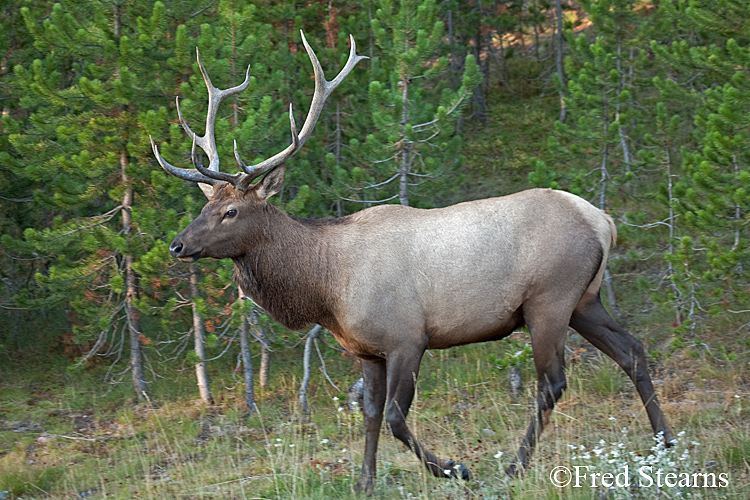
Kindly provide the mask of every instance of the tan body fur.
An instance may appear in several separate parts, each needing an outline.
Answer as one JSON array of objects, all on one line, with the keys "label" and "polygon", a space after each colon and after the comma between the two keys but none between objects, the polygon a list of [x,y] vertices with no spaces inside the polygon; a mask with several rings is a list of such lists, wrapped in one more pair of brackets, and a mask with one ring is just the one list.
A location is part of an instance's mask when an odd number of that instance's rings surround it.
[{"label": "tan body fur", "polygon": [[[406,332],[420,332],[428,348],[441,348],[502,338],[523,323],[522,306],[525,298],[541,292],[550,293],[557,289],[569,298],[571,288],[581,292],[567,300],[578,300],[590,283],[597,289],[601,278],[593,279],[605,258],[611,238],[608,216],[589,204],[576,203],[579,198],[560,191],[534,190],[506,197],[468,202],[441,209],[423,210],[393,205],[375,207],[350,216],[348,222],[324,228],[335,271],[333,289],[337,291],[336,324],[330,328],[342,345],[356,355],[387,357],[389,351]],[[542,207],[548,216],[540,219],[539,212]]]}]

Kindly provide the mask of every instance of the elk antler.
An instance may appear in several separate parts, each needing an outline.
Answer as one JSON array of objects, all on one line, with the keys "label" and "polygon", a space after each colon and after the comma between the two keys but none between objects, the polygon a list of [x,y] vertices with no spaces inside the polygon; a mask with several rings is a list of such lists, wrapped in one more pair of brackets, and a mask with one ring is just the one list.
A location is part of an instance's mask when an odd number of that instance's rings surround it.
[{"label": "elk antler", "polygon": [[[185,180],[213,186],[223,181],[235,185],[239,178],[239,174],[231,175],[219,171],[220,160],[217,151],[214,132],[216,117],[219,105],[223,99],[241,92],[247,88],[250,82],[250,66],[248,66],[245,79],[242,84],[225,90],[218,89],[213,85],[207,72],[201,60],[198,48],[196,48],[197,61],[208,90],[208,109],[204,136],[198,136],[190,127],[182,115],[178,97],[175,99],[180,122],[187,135],[192,138],[193,144],[191,157],[196,170],[186,169],[175,167],[162,158],[155,143],[151,137],[152,148],[159,164],[169,173]],[[195,148],[196,144],[202,148],[209,158],[209,167],[205,168],[196,162]],[[208,197],[211,197],[212,189],[204,190]]]},{"label": "elk antler", "polygon": [[[234,174],[219,172],[219,158],[215,142],[214,129],[216,116],[220,102],[225,98],[236,94],[246,89],[250,82],[250,66],[243,84],[224,90],[214,87],[196,49],[198,63],[208,89],[209,103],[207,114],[205,135],[201,137],[194,133],[181,114],[178,97],[176,101],[179,119],[186,133],[193,141],[191,158],[195,169],[187,169],[175,167],[162,158],[154,141],[151,139],[152,148],[159,164],[169,173],[185,180],[213,186],[221,182],[228,182],[238,189],[245,190],[253,180],[283,163],[296,153],[309,138],[320,115],[327,99],[330,95],[348,75],[359,61],[368,57],[357,55],[355,41],[350,34],[350,54],[345,66],[332,81],[327,81],[321,66],[314,52],[301,32],[303,44],[312,62],[315,78],[315,88],[309,112],[302,128],[298,136],[291,103],[289,112],[292,142],[285,150],[255,165],[246,165],[240,158],[235,140],[234,145],[235,158],[242,171]],[[209,165],[207,169],[197,162],[195,152],[196,144],[201,147],[209,158]],[[210,197],[211,188],[203,191]]]}]

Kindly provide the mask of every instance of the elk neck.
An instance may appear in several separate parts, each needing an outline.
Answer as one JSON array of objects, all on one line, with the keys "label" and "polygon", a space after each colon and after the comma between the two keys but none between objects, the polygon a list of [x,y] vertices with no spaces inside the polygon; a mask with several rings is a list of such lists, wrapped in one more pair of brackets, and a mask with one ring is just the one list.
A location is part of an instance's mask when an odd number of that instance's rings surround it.
[{"label": "elk neck", "polygon": [[329,226],[345,223],[345,219],[321,220],[303,220],[292,218],[268,202],[258,215],[259,233],[247,250],[245,254],[233,259],[235,267],[234,280],[246,294],[278,321],[290,329],[299,330],[312,323],[318,323],[330,329],[336,325],[333,315],[335,265],[326,232]]}]

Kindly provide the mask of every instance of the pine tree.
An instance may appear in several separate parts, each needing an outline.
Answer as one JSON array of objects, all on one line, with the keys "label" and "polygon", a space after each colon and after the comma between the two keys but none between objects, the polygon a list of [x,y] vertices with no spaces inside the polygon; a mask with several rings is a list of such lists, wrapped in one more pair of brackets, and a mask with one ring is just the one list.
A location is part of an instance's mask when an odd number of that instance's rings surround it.
[{"label": "pine tree", "polygon": [[[590,34],[594,37],[592,44],[585,32],[574,37],[572,32],[567,32],[571,54],[566,63],[566,72],[570,81],[565,89],[569,96],[566,100],[567,107],[571,107],[577,123],[559,127],[559,131],[573,139],[575,152],[596,157],[600,174],[597,178],[598,206],[603,209],[607,206],[606,197],[612,181],[624,185],[632,183],[636,175],[633,141],[643,135],[643,125],[653,123],[652,116],[644,111],[649,105],[646,89],[652,87],[653,66],[644,47],[644,41],[652,36],[655,31],[656,18],[638,13],[635,0],[604,0],[595,2],[585,0],[582,5],[593,24]],[[580,176],[574,184],[577,191],[590,190],[592,185]]]},{"label": "pine tree", "polygon": [[[126,331],[130,362],[129,367],[138,400],[148,397],[142,348],[151,342],[141,327],[141,312],[138,306],[140,287],[136,264],[152,241],[164,233],[170,222],[177,223],[174,213],[161,214],[154,209],[159,195],[153,191],[150,181],[153,168],[145,153],[148,149],[145,110],[156,108],[154,96],[164,95],[174,77],[164,63],[173,50],[166,34],[168,23],[178,21],[160,2],[148,5],[135,2],[128,4],[56,4],[42,24],[27,7],[21,11],[37,49],[47,54],[29,64],[15,66],[16,81],[25,94],[20,104],[33,114],[30,129],[10,137],[15,149],[31,160],[18,168],[17,174],[36,182],[35,199],[55,217],[45,229],[26,229],[23,240],[15,245],[47,256],[50,266],[35,277],[46,289],[46,297],[35,304],[61,304],[72,311],[72,328],[79,341],[95,342],[92,356],[102,344],[123,345],[119,336]],[[150,11],[148,18],[138,15]]]},{"label": "pine tree", "polygon": [[[568,160],[574,156],[583,160],[586,167],[581,169],[571,183],[571,190],[588,198],[603,211],[611,208],[608,199],[614,188],[628,193],[640,187],[634,185],[638,163],[634,153],[633,141],[642,136],[644,124],[651,120],[642,110],[647,107],[643,89],[649,81],[651,66],[642,42],[652,25],[636,13],[634,0],[605,0],[600,2],[586,1],[582,3],[593,24],[591,32],[593,44],[585,33],[574,36],[571,30],[568,35],[570,55],[567,59],[565,72],[568,79],[565,102],[566,113],[572,120],[557,123],[557,130],[563,143],[569,145]],[[604,281],[611,309],[619,317],[610,272],[607,268]]]},{"label": "pine tree", "polygon": [[675,209],[687,233],[670,259],[678,270],[677,279],[689,298],[687,315],[681,318],[683,331],[695,332],[697,315],[707,316],[729,310],[745,310],[750,302],[746,264],[749,257],[745,221],[750,209],[750,168],[750,76],[739,68],[747,68],[750,63],[750,13],[744,3],[730,0],[708,3],[691,1],[661,6],[666,18],[672,23],[676,37],[681,39],[670,44],[653,42],[651,47],[671,73],[658,84],[665,99],[694,102],[692,140],[685,145],[681,168],[686,173],[675,186]]},{"label": "pine tree", "polygon": [[[626,214],[632,224],[644,229],[655,231],[666,229],[666,233],[647,246],[648,250],[663,253],[666,265],[661,282],[666,293],[654,294],[655,301],[660,302],[673,311],[675,316],[674,325],[681,325],[685,320],[694,326],[696,289],[690,278],[692,256],[689,252],[689,238],[682,238],[682,221],[678,218],[679,200],[682,192],[680,159],[682,155],[680,144],[682,139],[681,130],[684,124],[684,118],[680,113],[668,108],[666,99],[656,103],[654,129],[643,136],[643,147],[638,152],[639,160],[645,169],[651,169],[661,174],[661,179],[655,192],[650,193],[667,211],[655,222],[646,222],[641,214]],[[661,96],[668,95],[665,88]],[[660,83],[659,79],[655,78],[655,84]]]},{"label": "pine tree", "polygon": [[[275,65],[270,26],[258,22],[255,7],[224,0],[218,6],[213,23],[201,25],[196,37],[190,37],[186,25],[179,26],[175,34],[176,44],[175,56],[170,62],[182,76],[178,92],[185,98],[180,99],[180,109],[188,124],[201,136],[200,125],[206,118],[206,85],[195,58],[195,49],[199,49],[201,61],[215,86],[222,88],[234,87],[245,79],[246,73],[252,75],[247,91],[226,101],[214,129],[223,169],[231,171],[235,163],[232,152],[235,143],[245,160],[272,154],[286,146],[281,140],[283,129],[288,136],[288,120],[283,104],[274,102],[269,95],[278,91],[281,79]],[[231,263],[208,261],[187,265],[172,262],[164,248],[154,247],[149,266],[142,271],[150,276],[184,276],[188,280],[179,282],[185,289],[183,294],[191,298],[191,318],[188,323],[178,301],[172,301],[166,308],[171,315],[170,323],[176,331],[183,331],[179,325],[189,323],[188,333],[192,333],[194,348],[190,356],[196,367],[196,375],[202,400],[207,404],[213,403],[207,372],[206,357],[219,340],[219,326],[226,330],[241,330],[242,361],[250,362],[249,345],[245,336],[248,310],[229,307],[238,295],[231,279]],[[171,140],[162,144],[162,152],[168,158],[177,157],[174,163],[184,162],[192,147],[192,142],[174,119],[169,131]],[[172,228],[183,227],[197,216],[206,200],[197,188],[179,190],[177,205],[185,207],[184,217]],[[158,112],[150,111],[155,127],[150,129],[159,143],[164,136],[163,121],[155,120],[156,116],[167,113],[165,101]],[[153,174],[153,180],[160,185],[184,186],[184,182],[158,171]],[[254,395],[248,391],[248,409],[255,410]],[[255,380],[245,380],[245,385],[250,392]],[[245,366],[244,374],[252,376],[252,367]],[[176,118],[176,108],[171,111]]]},{"label": "pine tree", "polygon": [[[466,58],[466,66],[460,88],[454,91],[447,87],[444,76],[448,65],[447,57],[437,57],[443,34],[443,24],[436,19],[435,1],[420,2],[403,0],[396,5],[390,1],[382,1],[372,22],[374,40],[379,50],[373,59],[371,72],[373,76],[368,95],[374,130],[368,134],[364,142],[354,141],[351,147],[360,152],[361,160],[348,174],[341,172],[340,177],[354,191],[348,199],[368,203],[381,203],[397,199],[402,205],[409,205],[414,188],[460,166],[459,152],[462,138],[453,132],[462,104],[466,103],[480,78],[478,68],[471,55]],[[425,199],[424,205],[432,204]]]},{"label": "pine tree", "polygon": [[[259,61],[268,51],[268,27],[255,22],[255,8],[251,6],[241,7],[231,0],[219,4],[218,18],[213,24],[203,24],[196,44],[204,55],[208,54],[209,72],[218,81],[220,77],[229,78],[230,82],[226,87],[233,87],[245,79],[245,66],[241,61],[254,53]],[[228,322],[226,307],[222,315],[222,306],[229,298],[222,291],[231,286],[227,263],[202,263],[203,270],[196,264],[189,264],[190,286],[190,295],[192,299],[192,331],[194,338],[194,349],[196,373],[201,399],[207,404],[213,404],[206,367],[206,342],[216,345],[216,336],[213,332],[216,319],[223,317]],[[227,151],[228,142],[238,140],[243,147],[248,133],[241,129],[240,110],[242,106],[239,96],[235,96],[231,103],[231,114],[225,124],[231,126],[231,133],[228,127],[220,128],[219,140]],[[189,91],[186,108],[192,112],[191,105],[199,95],[205,94],[202,76],[197,71],[192,78],[193,87]],[[241,342],[244,362],[250,360],[249,343]],[[253,398],[247,402],[248,409],[255,410],[254,395],[249,395]],[[252,377],[252,367],[245,366],[245,374]],[[244,382],[252,389],[254,382],[252,378]],[[265,69],[256,66],[255,70],[262,73]],[[198,213],[190,212],[189,219],[193,218]],[[234,319],[245,324],[246,318]],[[204,299],[201,289],[208,295]],[[207,278],[200,282],[202,274]],[[217,268],[224,272],[215,273]],[[196,104],[204,106],[205,101]]]},{"label": "pine tree", "polygon": [[636,126],[633,105],[637,98],[636,73],[642,70],[643,62],[639,57],[643,52],[638,43],[638,30],[645,26],[635,11],[636,0],[606,0],[599,2],[584,1],[582,5],[588,14],[590,20],[594,25],[597,36],[603,39],[608,47],[609,54],[614,60],[614,67],[617,77],[616,90],[619,95],[627,94],[621,99],[614,100],[614,120],[618,123],[617,131],[625,172],[631,172],[633,162],[632,147],[628,138],[636,134],[631,129]]},{"label": "pine tree", "polygon": [[[44,207],[37,203],[33,195],[35,184],[33,180],[18,174],[23,165],[28,159],[13,147],[9,137],[22,131],[28,124],[29,115],[21,105],[23,93],[16,84],[13,69],[15,65],[40,57],[40,52],[33,46],[33,40],[24,23],[21,9],[28,2],[18,1],[7,1],[0,6],[0,30],[3,34],[0,41],[0,234],[16,240],[22,237],[24,228],[42,226],[47,216]],[[48,345],[51,336],[50,331],[43,323],[51,311],[44,309],[37,311],[25,307],[25,303],[39,294],[39,288],[31,277],[44,266],[44,258],[36,259],[21,249],[16,250],[0,244],[0,324],[5,325],[0,334],[0,352],[5,348],[15,350],[36,345]],[[36,2],[28,6],[36,16],[44,16],[51,8],[51,2]]]}]

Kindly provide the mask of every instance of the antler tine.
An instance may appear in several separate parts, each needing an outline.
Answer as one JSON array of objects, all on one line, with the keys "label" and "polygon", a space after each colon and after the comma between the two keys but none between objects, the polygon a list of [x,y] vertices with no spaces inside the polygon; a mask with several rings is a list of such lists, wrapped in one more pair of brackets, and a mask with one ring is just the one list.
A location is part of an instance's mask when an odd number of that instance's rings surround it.
[{"label": "antler tine", "polygon": [[195,141],[199,138],[195,133],[189,126],[186,121],[181,111],[179,100],[179,96],[176,96],[175,101],[176,99],[176,106],[180,123],[183,129],[188,136]]},{"label": "antler tine", "polygon": [[327,99],[353,69],[358,62],[369,57],[356,55],[356,46],[353,36],[350,35],[350,50],[349,57],[345,65],[336,77],[331,81],[326,81],[323,70],[315,53],[308,43],[302,31],[300,31],[303,43],[313,66],[315,78],[315,88],[309,112],[298,136],[292,113],[292,109],[290,104],[290,119],[292,130],[292,144],[276,155],[256,165],[248,166],[240,162],[237,153],[236,158],[249,178],[242,181],[247,182],[271,170],[286,161],[303,146],[310,136],[321,113]]},{"label": "antler tine", "polygon": [[350,42],[350,51],[348,59],[345,65],[336,77],[331,81],[326,81],[323,70],[315,53],[308,43],[302,31],[301,32],[303,44],[309,56],[314,69],[315,79],[315,92],[311,103],[310,110],[300,133],[300,141],[302,146],[309,137],[328,97],[343,81],[353,69],[358,62],[369,58],[366,56],[358,56],[356,53],[356,44],[352,35],[349,36]]},{"label": "antler tine", "polygon": [[[176,103],[179,120],[185,132],[193,141],[193,148],[192,157],[195,168],[204,176],[220,181],[224,181],[235,185],[240,175],[230,175],[219,171],[220,160],[216,146],[215,135],[215,123],[219,105],[223,99],[241,92],[247,88],[251,81],[250,66],[248,66],[245,79],[240,85],[224,90],[219,89],[213,85],[200,57],[200,50],[196,47],[196,55],[198,64],[208,91],[208,106],[204,136],[198,136],[187,123],[181,111],[178,97]],[[209,164],[207,168],[195,161],[195,144],[201,147],[209,159]]]},{"label": "antler tine", "polygon": [[[241,159],[237,150],[237,144],[234,140],[234,150],[236,161],[243,171],[236,174],[229,174],[218,171],[220,161],[216,146],[215,135],[215,123],[219,105],[222,100],[245,90],[251,82],[250,66],[248,66],[245,79],[241,84],[231,88],[222,90],[214,86],[201,60],[199,51],[196,47],[197,61],[208,91],[208,106],[204,136],[199,136],[190,128],[181,111],[178,97],[176,103],[180,123],[186,133],[193,140],[191,157],[195,170],[174,167],[162,158],[153,140],[151,140],[153,151],[160,165],[168,172],[183,179],[213,186],[220,182],[228,182],[240,189],[245,189],[252,180],[283,163],[300,149],[310,136],[328,98],[352,70],[359,61],[368,57],[356,55],[356,45],[354,39],[350,34],[350,52],[347,62],[333,81],[327,81],[318,59],[301,31],[302,40],[312,64],[315,76],[315,89],[310,108],[300,133],[298,134],[291,103],[289,109],[290,126],[292,137],[291,144],[284,150],[259,164],[248,166]],[[197,161],[196,144],[204,151],[209,159],[209,166],[205,167]]]},{"label": "antler tine", "polygon": [[204,175],[194,170],[175,167],[167,162],[160,154],[157,146],[151,136],[149,136],[154,154],[158,162],[163,169],[169,173],[179,178],[192,182],[209,184],[210,185],[215,185],[222,181],[205,175]]},{"label": "antler tine", "polygon": [[216,170],[215,171],[205,167],[198,161],[196,153],[196,141],[194,137],[192,144],[191,153],[191,161],[194,167],[202,174],[208,177],[221,181],[228,182],[234,186],[242,174],[243,173],[230,174]]},{"label": "antler tine", "polygon": [[293,114],[293,107],[290,102],[289,108],[289,112],[290,126],[292,138],[292,142],[291,146],[293,147],[295,151],[301,146],[299,137],[297,131],[296,125]]}]

